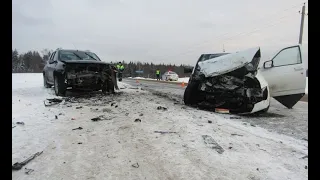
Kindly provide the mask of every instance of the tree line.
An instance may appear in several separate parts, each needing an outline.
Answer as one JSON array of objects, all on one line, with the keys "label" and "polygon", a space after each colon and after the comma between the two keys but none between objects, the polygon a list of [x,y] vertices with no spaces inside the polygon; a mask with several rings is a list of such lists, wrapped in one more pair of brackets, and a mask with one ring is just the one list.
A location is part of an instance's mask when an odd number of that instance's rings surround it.
[{"label": "tree line", "polygon": [[[29,51],[25,53],[19,53],[17,49],[12,49],[12,73],[42,73],[44,67],[48,60],[50,56],[54,51],[47,49],[42,50],[41,52],[35,51]],[[188,76],[188,74],[184,74],[184,70],[183,65],[167,64],[162,63],[162,64],[147,63],[143,63],[138,61],[128,61],[130,62],[122,61],[125,68],[123,75],[125,77],[136,77],[155,78],[155,74],[156,70],[160,70],[161,74],[165,73],[167,71],[173,71],[177,73],[181,77]],[[115,64],[119,62],[117,62],[109,62]]]}]

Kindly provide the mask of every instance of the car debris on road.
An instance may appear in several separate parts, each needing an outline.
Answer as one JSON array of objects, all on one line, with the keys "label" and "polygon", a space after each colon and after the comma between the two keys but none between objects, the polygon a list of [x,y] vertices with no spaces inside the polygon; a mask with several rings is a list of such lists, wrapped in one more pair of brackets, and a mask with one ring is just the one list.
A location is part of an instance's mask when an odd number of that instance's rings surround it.
[{"label": "car debris on road", "polygon": [[44,106],[46,107],[55,105],[60,103],[64,100],[63,99],[53,98],[49,99],[44,100]]},{"label": "car debris on road", "polygon": [[165,107],[159,106],[158,105],[157,110],[162,110],[166,111],[168,109]]},{"label": "car debris on road", "polygon": [[26,125],[25,124],[24,122],[16,122],[16,124],[22,125]]},{"label": "car debris on road", "polygon": [[35,158],[36,157],[42,154],[44,152],[42,151],[40,152],[38,152],[31,156],[29,158],[22,162],[17,162],[12,165],[12,170],[19,170],[25,165]]},{"label": "car debris on road", "polygon": [[78,127],[78,128],[71,129],[74,130],[82,130],[83,128],[82,127]]},{"label": "car debris on road", "polygon": [[135,119],[134,122],[141,122],[141,119]]},{"label": "car debris on road", "polygon": [[137,163],[133,164],[132,163],[132,167],[137,168],[139,168],[139,164]]},{"label": "car debris on road", "polygon": [[174,133],[178,133],[176,132],[161,131],[154,131],[154,133],[167,134]]},{"label": "car debris on road", "polygon": [[207,135],[202,135],[202,139],[203,138],[205,144],[209,147],[216,150],[219,154],[221,154],[225,151],[224,150],[211,136]]},{"label": "car debris on road", "polygon": [[109,120],[113,119],[113,117],[106,117],[103,115],[101,115],[97,117],[91,119],[92,121],[96,121]]},{"label": "car debris on road", "polygon": [[35,170],[31,169],[25,168],[25,174],[29,175],[30,174]]}]

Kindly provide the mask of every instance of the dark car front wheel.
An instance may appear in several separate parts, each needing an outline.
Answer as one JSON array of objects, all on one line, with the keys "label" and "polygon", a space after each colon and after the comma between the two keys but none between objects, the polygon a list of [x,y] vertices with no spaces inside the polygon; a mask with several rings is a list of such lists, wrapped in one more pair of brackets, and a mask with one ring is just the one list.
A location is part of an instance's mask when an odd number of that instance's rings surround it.
[{"label": "dark car front wheel", "polygon": [[193,82],[191,82],[186,88],[184,94],[184,103],[187,105],[192,105],[198,103],[200,98],[200,92],[198,90],[198,85],[200,84]]},{"label": "dark car front wheel", "polygon": [[55,94],[58,96],[65,96],[66,92],[66,86],[64,80],[64,78],[57,76],[55,76],[54,79],[54,86]]},{"label": "dark car front wheel", "polygon": [[47,83],[47,81],[45,75],[43,73],[43,84],[45,88],[51,88],[51,85]]}]

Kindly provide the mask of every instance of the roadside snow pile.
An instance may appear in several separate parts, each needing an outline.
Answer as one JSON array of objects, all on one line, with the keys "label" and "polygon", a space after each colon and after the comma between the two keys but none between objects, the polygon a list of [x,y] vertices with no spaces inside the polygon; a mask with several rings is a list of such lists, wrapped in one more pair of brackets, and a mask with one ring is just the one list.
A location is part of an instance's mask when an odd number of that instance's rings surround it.
[{"label": "roadside snow pile", "polygon": [[[278,134],[231,119],[227,116],[199,110],[179,104],[119,81],[120,92],[113,95],[103,95],[99,93],[91,93],[87,96],[55,97],[52,89],[45,89],[42,84],[42,73],[36,74],[13,74],[12,86],[17,88],[12,90],[12,118],[13,123],[24,121],[24,125],[18,125],[12,129],[12,162],[20,162],[34,153],[44,151],[41,155],[27,164],[25,168],[31,168],[35,171],[30,175],[25,174],[24,168],[18,171],[12,171],[12,179],[93,179],[155,179],[308,179],[308,142]],[[51,97],[63,99],[61,103],[47,107],[43,106],[43,100]]]},{"label": "roadside snow pile", "polygon": [[145,79],[147,78],[139,77],[134,77],[134,79]]},{"label": "roadside snow pile", "polygon": [[178,82],[183,82],[188,83],[189,79],[189,77],[183,77],[185,78],[180,78],[179,77]]}]

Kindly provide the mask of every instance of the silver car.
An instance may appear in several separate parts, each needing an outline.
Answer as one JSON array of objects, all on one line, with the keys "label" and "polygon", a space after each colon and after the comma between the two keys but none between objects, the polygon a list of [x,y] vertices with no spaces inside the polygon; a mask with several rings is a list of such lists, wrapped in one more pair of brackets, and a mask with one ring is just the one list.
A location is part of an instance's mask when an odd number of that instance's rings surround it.
[{"label": "silver car", "polygon": [[162,80],[171,81],[178,81],[179,76],[178,75],[178,74],[172,71],[169,71],[165,72],[162,76]]}]

